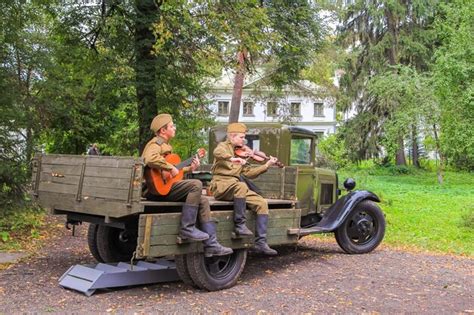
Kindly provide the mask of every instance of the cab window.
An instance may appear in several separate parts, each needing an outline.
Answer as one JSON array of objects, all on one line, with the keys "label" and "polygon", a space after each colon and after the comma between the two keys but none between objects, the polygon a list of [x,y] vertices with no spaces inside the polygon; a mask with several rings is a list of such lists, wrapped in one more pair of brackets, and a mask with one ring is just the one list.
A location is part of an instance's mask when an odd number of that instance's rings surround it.
[{"label": "cab window", "polygon": [[292,165],[311,164],[311,158],[312,138],[303,137],[299,136],[293,136],[291,140],[291,147],[290,164]]}]

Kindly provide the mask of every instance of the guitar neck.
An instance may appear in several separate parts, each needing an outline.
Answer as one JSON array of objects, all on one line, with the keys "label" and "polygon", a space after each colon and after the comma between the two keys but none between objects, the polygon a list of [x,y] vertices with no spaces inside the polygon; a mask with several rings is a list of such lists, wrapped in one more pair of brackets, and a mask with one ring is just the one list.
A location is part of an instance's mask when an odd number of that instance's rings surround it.
[{"label": "guitar neck", "polygon": [[189,158],[174,166],[179,170],[180,170],[185,167],[191,165],[194,158],[198,156],[196,155],[194,156]]}]

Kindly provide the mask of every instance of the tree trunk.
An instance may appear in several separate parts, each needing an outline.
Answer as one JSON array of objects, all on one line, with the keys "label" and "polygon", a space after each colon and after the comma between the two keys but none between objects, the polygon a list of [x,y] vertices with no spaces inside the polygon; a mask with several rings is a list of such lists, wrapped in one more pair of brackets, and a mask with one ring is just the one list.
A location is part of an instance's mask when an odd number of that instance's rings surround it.
[{"label": "tree trunk", "polygon": [[[398,16],[397,18],[389,7],[385,11],[385,15],[387,22],[387,28],[390,38],[390,45],[386,51],[388,60],[390,65],[394,65],[398,64],[398,30],[397,26],[398,22]],[[398,149],[396,155],[396,165],[406,165],[406,160],[404,150],[404,145],[403,136],[399,136],[398,143]]]},{"label": "tree trunk", "polygon": [[153,24],[159,20],[161,1],[149,0],[135,0],[136,13],[135,34],[135,73],[136,79],[135,83],[137,98],[137,104],[139,121],[139,153],[141,154],[150,136],[150,131],[149,129],[151,122],[158,112],[156,96],[156,66],[157,58],[152,52],[153,46],[156,40],[152,30]]},{"label": "tree trunk", "polygon": [[398,17],[394,15],[394,14],[390,8],[385,9],[385,14],[387,21],[387,28],[390,35],[390,46],[388,49],[387,54],[388,60],[390,65],[394,65],[398,64],[398,50],[399,42]]},{"label": "tree trunk", "polygon": [[419,157],[419,150],[417,142],[417,130],[416,125],[413,125],[412,130],[412,149],[413,155],[412,153],[413,164],[416,168],[420,168]]},{"label": "tree trunk", "polygon": [[396,165],[406,165],[406,160],[404,150],[404,141],[402,136],[400,136],[398,142],[398,149],[396,155]]},{"label": "tree trunk", "polygon": [[440,143],[438,135],[437,128],[436,124],[433,124],[433,128],[435,141],[436,147],[436,152],[440,157],[440,164],[437,171],[437,176],[438,182],[441,186],[443,183],[444,172],[445,168],[446,162],[445,156],[442,153],[440,147]]},{"label": "tree trunk", "polygon": [[247,54],[246,50],[244,49],[238,52],[238,56],[237,57],[238,61],[238,65],[237,70],[235,76],[234,83],[233,92],[229,117],[229,123],[238,122],[239,117],[242,94],[243,85],[245,74],[245,61]]}]

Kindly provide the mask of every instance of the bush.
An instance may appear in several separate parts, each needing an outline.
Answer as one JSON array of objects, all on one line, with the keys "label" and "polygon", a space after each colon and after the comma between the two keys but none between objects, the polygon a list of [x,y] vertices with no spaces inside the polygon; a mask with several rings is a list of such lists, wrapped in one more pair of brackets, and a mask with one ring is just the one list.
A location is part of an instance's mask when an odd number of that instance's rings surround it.
[{"label": "bush", "polygon": [[0,220],[0,250],[7,250],[19,247],[18,243],[20,240],[31,239],[39,238],[38,230],[43,224],[44,210],[38,207],[31,205],[16,209],[12,208],[7,212],[3,211]]},{"label": "bush", "polygon": [[348,166],[350,163],[347,152],[345,148],[344,141],[341,135],[337,134],[332,134],[327,136],[320,140],[317,147],[319,154],[317,158],[317,166],[322,167],[326,167],[334,169],[339,169]]}]

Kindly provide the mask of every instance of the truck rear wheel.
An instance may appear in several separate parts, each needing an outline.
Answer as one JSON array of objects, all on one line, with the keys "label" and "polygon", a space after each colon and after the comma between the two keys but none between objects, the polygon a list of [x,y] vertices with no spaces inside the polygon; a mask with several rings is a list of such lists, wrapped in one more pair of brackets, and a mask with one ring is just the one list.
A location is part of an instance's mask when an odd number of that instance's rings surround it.
[{"label": "truck rear wheel", "polygon": [[176,269],[179,276],[184,283],[191,286],[196,287],[196,285],[192,279],[190,275],[189,270],[187,264],[187,260],[186,255],[175,255],[175,259]]},{"label": "truck rear wheel", "polygon": [[96,224],[90,223],[88,229],[87,237],[89,250],[93,257],[99,262],[104,262],[104,261],[100,255],[98,250],[97,241],[97,235],[98,225]]},{"label": "truck rear wheel", "polygon": [[190,276],[193,281],[199,288],[211,291],[215,291],[229,288],[235,285],[243,270],[247,259],[247,249],[235,249],[232,254],[224,256],[217,256],[206,258],[203,253],[190,254],[186,255],[187,264]]},{"label": "truck rear wheel", "polygon": [[356,206],[349,214],[349,215],[339,228],[338,227],[335,233],[336,241],[343,250],[350,254],[361,254],[370,252],[378,246],[384,237],[385,229],[385,219],[383,214],[379,207],[373,202],[369,200],[365,200],[356,205]]},{"label": "truck rear wheel", "polygon": [[105,263],[125,261],[130,261],[137,246],[137,234],[133,231],[125,230],[105,225],[99,225],[97,232],[97,247],[99,255]]}]

